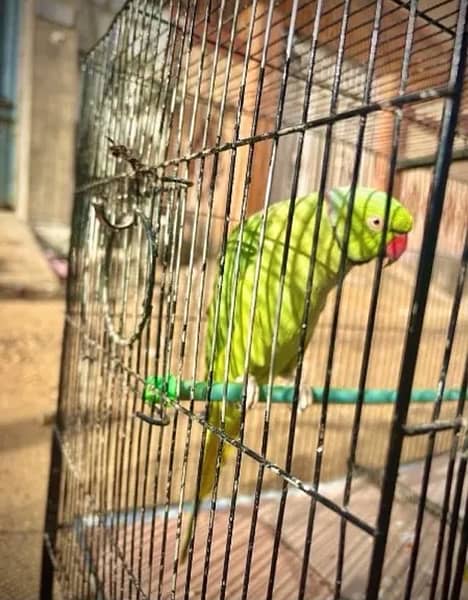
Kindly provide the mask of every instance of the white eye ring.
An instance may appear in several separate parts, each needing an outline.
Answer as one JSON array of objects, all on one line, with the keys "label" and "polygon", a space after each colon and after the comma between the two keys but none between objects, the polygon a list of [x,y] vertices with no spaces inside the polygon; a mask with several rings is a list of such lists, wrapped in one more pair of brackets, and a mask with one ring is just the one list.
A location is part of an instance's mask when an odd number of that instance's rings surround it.
[{"label": "white eye ring", "polygon": [[381,217],[377,216],[372,216],[367,218],[367,223],[369,228],[376,231],[381,231],[383,227],[383,220]]}]

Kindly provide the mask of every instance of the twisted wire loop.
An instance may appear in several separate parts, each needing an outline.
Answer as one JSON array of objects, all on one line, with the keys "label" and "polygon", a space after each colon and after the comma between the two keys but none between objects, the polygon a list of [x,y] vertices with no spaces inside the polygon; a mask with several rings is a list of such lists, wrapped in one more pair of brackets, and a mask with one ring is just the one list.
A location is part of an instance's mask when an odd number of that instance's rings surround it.
[{"label": "twisted wire loop", "polygon": [[120,223],[116,223],[112,222],[110,218],[106,215],[105,206],[105,202],[103,198],[94,198],[91,202],[94,208],[96,216],[100,222],[100,223],[109,228],[116,231],[121,231],[127,229],[136,224],[137,221],[135,212],[131,215],[126,215],[121,219]]},{"label": "twisted wire loop", "polygon": [[[154,228],[152,224],[152,218],[146,215],[143,207],[150,196],[158,214],[166,205],[165,194],[176,188],[182,193],[193,184],[190,181],[166,175],[157,175],[153,170],[147,173],[136,172],[123,178],[126,182],[125,204],[132,209],[120,215],[111,215],[115,210],[110,210],[111,199],[102,188],[108,186],[95,186],[102,189],[91,201],[97,220],[101,223],[104,236],[103,246],[103,263],[100,279],[100,293],[105,327],[110,339],[118,346],[129,347],[139,340],[152,312],[152,302],[156,270],[156,259],[164,263],[166,253],[160,223]],[[131,334],[125,335],[116,329],[111,308],[111,271],[114,243],[117,236],[133,227],[143,227],[144,236],[147,246],[146,256],[148,261],[145,271],[145,277],[141,316]],[[134,415],[150,425],[165,426],[169,424],[170,420],[162,404],[156,414],[147,415],[139,410]]]},{"label": "twisted wire loop", "polygon": [[[113,342],[122,346],[130,346],[139,338],[147,321],[151,315],[152,305],[152,299],[154,284],[157,238],[149,220],[146,216],[141,208],[135,206],[130,220],[126,219],[124,223],[114,224],[106,218],[101,221],[107,226],[107,239],[104,246],[104,260],[101,283],[101,290],[105,325],[109,335]],[[142,305],[143,311],[134,331],[130,336],[126,337],[119,334],[114,327],[112,318],[110,313],[109,298],[109,290],[110,268],[112,257],[113,242],[117,232],[130,228],[132,226],[137,226],[139,221],[143,227],[148,246],[148,251],[147,255],[149,262],[146,272],[146,278]]]},{"label": "twisted wire loop", "polygon": [[[149,196],[160,196],[154,199],[159,208],[164,208],[164,193],[175,187],[184,190],[192,185],[191,181],[172,176],[158,175],[152,168],[151,172],[145,173],[138,171],[123,178],[127,180],[129,193],[128,198],[134,197],[132,211],[116,218],[108,215],[106,209],[109,199],[105,192],[95,196],[91,201],[96,217],[103,227],[105,237],[104,246],[104,257],[103,268],[101,272],[101,297],[103,304],[104,321],[107,332],[114,343],[121,346],[130,346],[139,339],[146,324],[151,315],[156,263],[159,244],[159,236],[152,226],[151,221],[140,206]],[[116,235],[140,224],[143,228],[148,248],[147,254],[148,262],[142,305],[142,314],[132,334],[125,336],[118,332],[114,326],[110,308],[110,301],[109,286],[113,244]]]}]

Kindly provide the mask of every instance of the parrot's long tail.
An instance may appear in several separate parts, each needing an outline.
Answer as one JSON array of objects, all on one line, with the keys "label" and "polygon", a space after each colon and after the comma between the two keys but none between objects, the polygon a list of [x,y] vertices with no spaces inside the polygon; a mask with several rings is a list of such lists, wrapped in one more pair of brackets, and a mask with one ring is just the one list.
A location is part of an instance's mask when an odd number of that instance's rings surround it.
[{"label": "parrot's long tail", "polygon": [[[211,494],[215,480],[217,455],[220,443],[219,437],[208,429],[205,444],[200,486],[197,501],[195,501],[189,517],[189,521],[186,528],[180,554],[181,563],[185,561],[187,553],[193,534],[193,530],[194,520],[198,512],[199,503]],[[219,426],[220,420],[220,407],[214,403],[210,410],[209,422],[215,426]],[[221,458],[221,465],[223,464],[228,453],[228,448],[224,443]]]},{"label": "parrot's long tail", "polygon": [[189,516],[189,521],[186,527],[180,554],[180,559],[181,563],[185,562],[187,555],[190,542],[192,538],[193,532],[193,527],[195,516],[198,511],[198,509],[193,508]]}]

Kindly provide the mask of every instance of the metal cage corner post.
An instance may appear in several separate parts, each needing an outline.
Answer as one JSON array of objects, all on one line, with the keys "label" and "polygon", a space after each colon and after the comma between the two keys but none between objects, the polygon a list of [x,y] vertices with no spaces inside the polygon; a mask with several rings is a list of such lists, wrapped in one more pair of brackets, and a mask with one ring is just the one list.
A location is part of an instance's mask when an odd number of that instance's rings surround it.
[{"label": "metal cage corner post", "polygon": [[[446,217],[462,215],[468,184],[449,180],[449,166],[467,141],[465,80],[468,0],[355,1],[241,0],[129,0],[84,60],[78,156],[57,417],[53,433],[43,549],[41,600],[51,600],[54,581],[68,600],[242,599],[343,598],[354,595],[371,600],[391,592],[407,599],[424,588],[431,600],[441,591],[453,600],[463,585],[462,566],[466,543],[466,457],[457,438],[463,434],[467,371],[462,337],[468,329],[464,291],[467,254],[466,225],[451,221],[453,236],[447,234]],[[276,370],[283,307],[291,301],[286,286],[289,263],[304,255],[304,303],[299,302],[298,336],[288,351],[292,380],[281,381]],[[349,252],[355,202],[375,196],[384,201],[381,241],[368,263],[357,265]],[[383,268],[392,202],[396,194],[418,221],[407,255],[387,270]],[[272,340],[254,410],[247,411],[256,322],[262,303]],[[319,249],[323,226],[337,248],[334,282],[316,320],[310,309],[324,256]],[[315,210],[306,250],[293,237],[297,211],[308,198]],[[207,443],[217,441],[211,492],[200,499]],[[333,193],[347,200],[342,233],[333,222]],[[433,505],[432,465],[448,465]],[[262,262],[277,241],[279,250],[271,274]],[[280,229],[268,229],[275,209],[287,208]],[[433,575],[417,574],[420,557],[434,562]],[[450,274],[441,272],[439,248],[450,253]],[[389,542],[397,540],[400,560],[389,566]],[[236,323],[242,290],[249,290],[248,307]],[[428,164],[429,146],[436,160],[431,173],[416,170]],[[434,549],[422,549],[427,522]],[[308,386],[309,407],[301,417],[298,410]],[[394,527],[394,514],[402,516],[405,532]],[[265,269],[273,303],[263,291]],[[231,448],[233,458],[224,460],[224,448]],[[186,562],[181,550],[188,534]],[[187,530],[190,510],[195,519]]]}]

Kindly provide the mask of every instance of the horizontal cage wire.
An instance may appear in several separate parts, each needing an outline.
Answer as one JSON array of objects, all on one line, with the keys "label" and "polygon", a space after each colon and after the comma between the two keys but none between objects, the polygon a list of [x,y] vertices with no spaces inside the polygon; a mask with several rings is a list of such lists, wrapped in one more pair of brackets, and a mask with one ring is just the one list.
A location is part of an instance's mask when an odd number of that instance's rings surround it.
[{"label": "horizontal cage wire", "polygon": [[466,299],[468,176],[468,97],[465,89],[468,0],[218,0],[135,0],[126,2],[107,33],[85,57],[82,65],[81,114],[77,145],[77,182],[72,228],[58,416],[53,441],[42,573],[42,599],[52,598],[52,589],[69,600],[230,599],[457,599],[468,593],[465,560],[468,539],[466,410],[468,315]]}]

